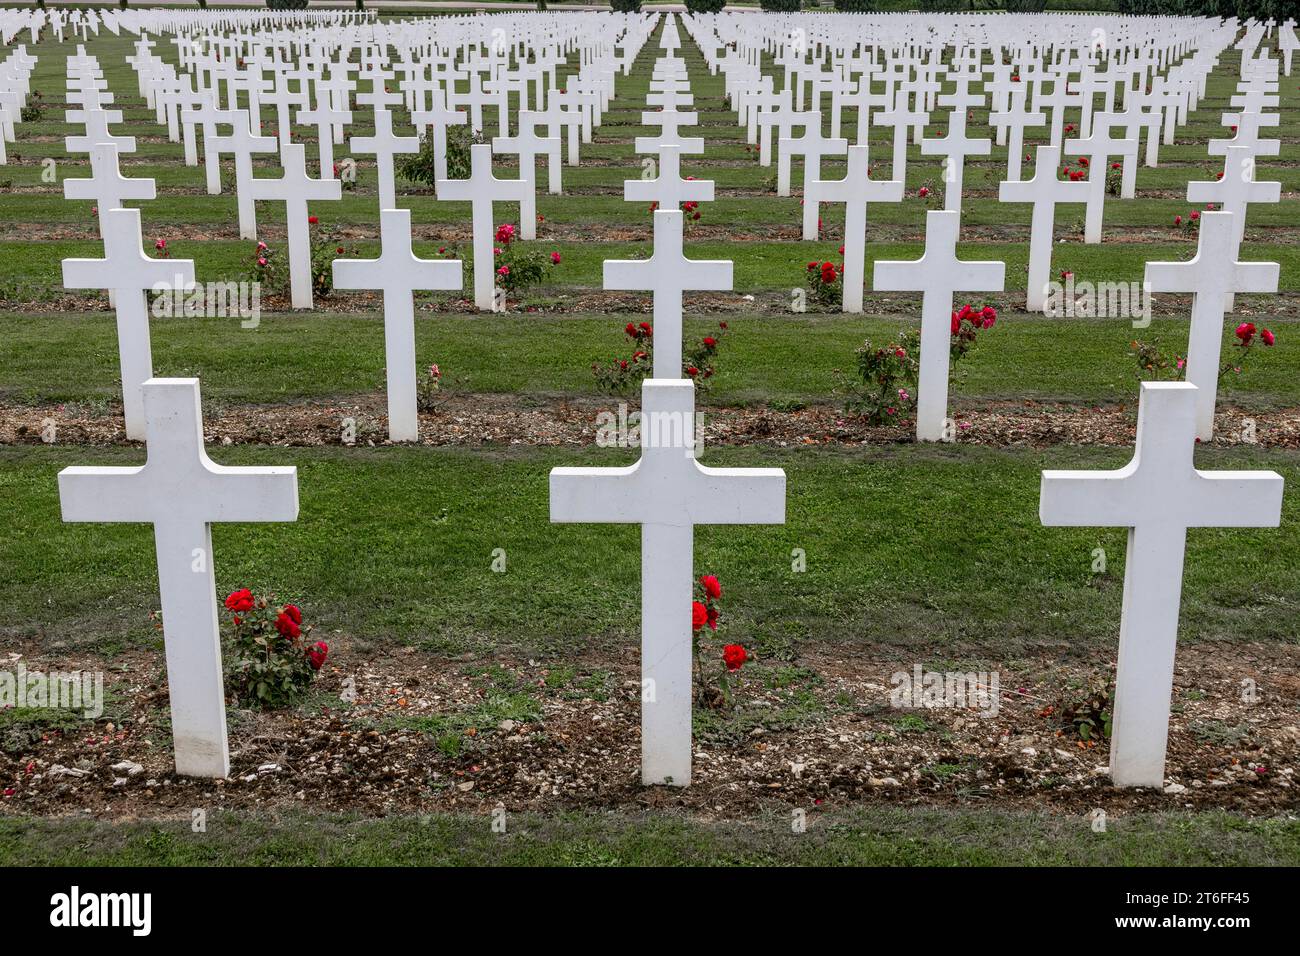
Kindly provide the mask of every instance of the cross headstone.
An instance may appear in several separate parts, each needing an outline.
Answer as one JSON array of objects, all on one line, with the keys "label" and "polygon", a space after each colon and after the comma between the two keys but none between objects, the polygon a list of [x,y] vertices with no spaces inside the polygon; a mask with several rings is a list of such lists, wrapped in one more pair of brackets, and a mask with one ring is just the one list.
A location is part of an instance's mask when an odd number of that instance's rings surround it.
[{"label": "cross headstone", "polygon": [[1110,134],[1114,126],[1123,125],[1123,121],[1112,113],[1097,113],[1094,118],[1094,128],[1087,138],[1066,141],[1065,152],[1069,155],[1086,156],[1089,160],[1089,170],[1087,184],[1089,188],[1085,214],[1085,243],[1095,244],[1101,242],[1104,203],[1106,194],[1106,182],[1110,156],[1117,155],[1136,160],[1138,145],[1137,138],[1112,139]]},{"label": "cross headstone", "polygon": [[374,133],[370,136],[353,136],[350,140],[350,149],[355,153],[375,155],[378,177],[380,210],[396,208],[395,189],[394,156],[399,154],[418,153],[420,140],[416,137],[401,137],[394,134],[392,127],[392,114],[377,103],[374,110]]},{"label": "cross headstone", "polygon": [[866,211],[868,202],[897,202],[902,200],[904,184],[899,180],[884,181],[872,180],[869,174],[868,145],[849,146],[846,174],[842,180],[820,181],[816,183],[817,194],[825,202],[845,202],[844,249],[842,287],[842,310],[846,313],[861,313],[863,309],[864,276],[866,243]]},{"label": "cross headstone", "polygon": [[1196,386],[1183,382],[1142,382],[1135,453],[1129,465],[1114,471],[1043,471],[1041,483],[1040,518],[1045,526],[1129,528],[1110,750],[1110,775],[1117,786],[1163,787],[1166,752],[1187,530],[1191,527],[1277,527],[1280,521],[1284,479],[1271,471],[1234,471],[1202,472],[1194,468]]},{"label": "cross headstone", "polygon": [[313,308],[311,251],[308,202],[314,200],[341,200],[341,182],[335,179],[313,179],[306,174],[305,148],[304,144],[288,143],[281,148],[285,174],[280,179],[251,179],[248,185],[250,198],[257,200],[283,202],[285,206],[291,287],[291,304],[294,309]]},{"label": "cross headstone", "polygon": [[917,403],[917,440],[922,441],[952,440],[952,433],[947,417],[952,298],[955,292],[1003,291],[1006,265],[1001,262],[968,262],[955,258],[960,215],[953,211],[929,211],[927,215],[925,252],[918,261],[876,261],[874,268],[874,288],[880,291],[918,291],[922,293],[921,348]]},{"label": "cross headstone", "polygon": [[153,524],[158,570],[176,772],[182,775],[219,778],[228,776],[230,770],[211,528],[213,522],[295,521],[299,510],[296,468],[292,467],[229,467],[215,464],[205,455],[199,379],[149,378],[141,387],[147,431],[147,461],[138,467],[68,467],[57,476],[64,522],[136,522]]},{"label": "cross headstone", "polygon": [[126,435],[129,439],[142,440],[147,436],[141,386],[153,376],[146,292],[182,289],[194,282],[193,260],[157,260],[147,257],[142,249],[140,213],[138,209],[101,209],[100,216],[105,252],[105,259],[65,259],[62,263],[63,285],[68,288],[108,289],[114,296]]},{"label": "cross headstone", "polygon": [[1227,294],[1239,292],[1269,293],[1278,291],[1280,264],[1267,262],[1239,262],[1233,212],[1206,212],[1200,218],[1197,255],[1187,263],[1147,262],[1145,269],[1145,281],[1151,292],[1193,292],[1193,298],[1187,360],[1187,380],[1198,387],[1196,398],[1196,435],[1204,441],[1212,440]]},{"label": "cross headstone", "polygon": [[492,153],[489,144],[476,144],[471,147],[471,175],[466,180],[437,180],[436,186],[438,200],[467,200],[471,202],[475,301],[477,309],[494,310],[495,264],[493,250],[494,230],[493,205],[497,202],[524,202],[534,187],[522,179],[508,180],[497,179],[492,172]]},{"label": "cross headstone", "polygon": [[249,114],[243,110],[228,110],[222,121],[229,121],[231,131],[230,135],[213,137],[211,143],[205,142],[205,150],[233,153],[235,162],[237,207],[240,239],[257,239],[255,204],[250,185],[253,178],[252,153],[276,152],[276,139],[251,133]]},{"label": "cross headstone", "polygon": [[664,146],[660,153],[656,177],[646,179],[624,181],[624,197],[627,202],[656,202],[659,209],[678,209],[681,203],[690,201],[697,202],[713,201],[715,183],[709,180],[683,179],[680,174],[680,149],[675,146]]},{"label": "cross headstone", "polygon": [[708,261],[687,259],[683,253],[683,213],[678,209],[660,209],[654,213],[654,248],[652,256],[645,260],[608,260],[604,262],[603,285],[606,290],[629,291],[649,290],[653,292],[653,330],[654,338],[653,377],[659,379],[679,378],[682,371],[682,298],[684,291],[711,290],[728,290],[732,288],[733,263],[729,260]]},{"label": "cross headstone", "polygon": [[1058,203],[1087,203],[1088,183],[1058,179],[1061,159],[1059,147],[1040,145],[1037,149],[1034,175],[1030,180],[1001,182],[999,189],[999,201],[1015,203],[1032,203],[1030,246],[1027,282],[1026,309],[1032,312],[1042,312],[1046,305],[1054,234],[1054,210]]},{"label": "cross headstone", "polygon": [[552,522],[639,523],[642,527],[641,593],[642,605],[642,784],[690,785],[692,749],[692,635],[693,531],[696,524],[782,524],[785,519],[785,475],[781,469],[708,468],[695,461],[694,383],[688,380],[646,379],[642,387],[641,458],[635,465],[619,468],[554,468],[550,474],[550,513]]},{"label": "cross headstone", "polygon": [[[117,147],[112,143],[97,144],[91,151],[91,179],[68,178],[64,180],[65,198],[94,200],[99,211],[122,208],[124,200],[153,200],[156,196],[156,184],[153,178],[128,178],[122,176],[119,169]],[[100,237],[104,237],[103,218],[99,220]]]},{"label": "cross headstone", "polygon": [[462,265],[460,261],[426,260],[416,257],[412,250],[409,209],[388,209],[381,212],[381,254],[377,260],[333,260],[334,287],[341,289],[379,289],[383,295],[389,430],[391,442],[418,440],[417,396],[413,293],[417,290],[459,290],[462,286]]}]

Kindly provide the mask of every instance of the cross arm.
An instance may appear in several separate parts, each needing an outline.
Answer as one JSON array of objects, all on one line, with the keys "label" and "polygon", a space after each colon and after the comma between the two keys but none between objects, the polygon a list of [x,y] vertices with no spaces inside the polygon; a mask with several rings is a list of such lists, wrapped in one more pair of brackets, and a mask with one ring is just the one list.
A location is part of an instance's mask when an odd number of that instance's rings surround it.
[{"label": "cross arm", "polygon": [[1084,471],[1046,470],[1041,473],[1039,521],[1045,526],[1094,527],[1131,527],[1136,519],[1130,506],[1130,493],[1125,484],[1135,468],[1132,464],[1122,469],[1106,471]]},{"label": "cross arm", "polygon": [[147,499],[142,503],[138,488],[143,467],[125,467],[75,466],[66,468],[59,472],[58,481],[62,518],[63,522],[147,522],[153,520]]},{"label": "cross arm", "polygon": [[587,467],[558,467],[551,470],[549,480],[550,520],[554,523],[640,523],[646,516],[644,483],[641,479],[641,461],[630,466],[601,468]]},{"label": "cross arm", "polygon": [[[1193,527],[1277,527],[1280,523],[1284,481],[1283,477],[1272,471],[1225,471],[1205,472],[1197,471],[1192,486],[1193,494],[1202,501],[1202,506],[1189,508],[1192,515],[1187,524]],[[1224,501],[1231,501],[1231,507],[1225,508]]]},{"label": "cross arm", "polygon": [[786,474],[780,468],[711,468],[694,462],[693,488],[687,502],[691,520],[695,524],[785,524]]},{"label": "cross arm", "polygon": [[299,502],[297,472],[295,466],[224,466],[213,463],[203,455],[201,476],[197,483],[202,490],[198,497],[202,511],[194,516],[208,522],[252,522],[295,521],[299,513]]}]

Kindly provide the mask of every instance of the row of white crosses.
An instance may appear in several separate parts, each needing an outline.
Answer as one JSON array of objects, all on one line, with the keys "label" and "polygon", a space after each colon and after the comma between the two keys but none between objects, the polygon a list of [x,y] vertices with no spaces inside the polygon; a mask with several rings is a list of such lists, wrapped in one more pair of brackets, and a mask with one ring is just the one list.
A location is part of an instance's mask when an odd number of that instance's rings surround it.
[{"label": "row of white crosses", "polygon": [[[632,523],[641,525],[642,669],[642,783],[686,786],[691,782],[693,681],[692,672],[692,615],[694,526],[701,524],[784,523],[786,474],[780,469],[712,468],[698,464],[694,382],[682,376],[683,333],[682,308],[685,291],[732,288],[732,262],[691,260],[683,255],[683,214],[677,206],[682,194],[675,160],[681,144],[662,144],[659,176],[648,193],[639,190],[647,184],[627,181],[625,198],[638,201],[655,196],[653,256],[647,260],[605,262],[604,288],[614,290],[648,290],[653,294],[654,374],[642,383],[641,458],[635,465],[615,468],[553,468],[550,477],[550,515],[554,522]],[[674,17],[660,40],[669,62],[677,42]],[[659,75],[677,77],[678,71],[670,61]]]},{"label": "row of white crosses", "polygon": [[22,111],[28,104],[28,97],[31,93],[30,78],[38,59],[27,54],[25,46],[21,44],[6,55],[0,63],[0,166],[8,163],[6,143],[16,140],[16,126],[22,122]]},{"label": "row of white crosses", "polygon": [[[655,213],[655,250],[651,260],[606,263],[606,287],[650,289],[655,295],[656,357],[654,377],[643,386],[643,460],[627,469],[555,469],[551,478],[552,520],[632,522],[643,526],[643,781],[684,785],[690,781],[690,614],[692,529],[695,523],[761,523],[784,521],[784,473],[768,469],[708,469],[695,462],[693,383],[681,379],[683,291],[732,286],[730,262],[696,262],[683,257],[681,211],[663,208]],[[1113,524],[1131,528],[1111,771],[1119,784],[1157,786],[1162,782],[1185,527],[1196,525],[1274,526],[1280,517],[1281,479],[1270,473],[1203,474],[1192,469],[1196,384],[1144,386],[1136,460],[1115,473],[1044,473],[1043,521],[1055,524]],[[297,513],[297,478],[292,469],[229,469],[211,464],[204,453],[197,381],[159,379],[124,364],[124,386],[146,374],[138,389],[150,460],[140,469],[67,469],[60,477],[65,520],[150,521],[155,527],[164,611],[178,772],[222,777],[228,767],[209,524],[219,520],[293,520]],[[946,349],[933,346],[946,331],[952,293],[1002,288],[1002,263],[964,263],[956,259],[957,214],[930,212],[925,255],[916,263],[878,263],[880,288],[923,291],[922,406],[932,412],[937,382],[946,386]],[[105,209],[105,259],[66,262],[67,284],[118,290],[120,332],[123,302],[140,304],[161,268],[175,273],[162,279],[192,282],[192,263],[148,260],[141,248],[138,210]],[[392,209],[383,221],[384,254],[376,263],[338,263],[344,285],[368,267],[381,274],[387,316],[389,298],[409,313],[411,290],[459,283],[459,263],[421,263],[411,254],[409,214]],[[1198,275],[1197,296],[1219,304],[1232,286],[1266,284],[1266,280],[1227,281],[1212,267],[1236,237],[1232,212],[1207,214],[1203,228],[1205,264],[1180,267]],[[142,330],[146,356],[149,338],[140,307],[130,328]],[[1230,262],[1237,276],[1257,270]],[[850,162],[865,165],[865,153],[855,153]]]}]

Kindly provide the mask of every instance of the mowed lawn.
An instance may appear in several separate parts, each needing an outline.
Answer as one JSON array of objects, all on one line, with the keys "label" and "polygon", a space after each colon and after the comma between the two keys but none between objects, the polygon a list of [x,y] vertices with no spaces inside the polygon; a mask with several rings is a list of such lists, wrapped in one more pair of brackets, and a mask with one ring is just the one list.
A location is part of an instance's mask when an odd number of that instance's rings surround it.
[{"label": "mowed lawn", "polygon": [[[1118,643],[1126,530],[1043,528],[1037,513],[1042,468],[1119,468],[1128,448],[863,447],[705,448],[704,464],[784,467],[789,483],[785,525],[697,528],[695,569],[723,579],[728,629],[759,655],[822,649],[995,666],[1022,656],[1105,657]],[[407,646],[434,656],[487,661],[500,652],[523,652],[562,666],[580,664],[592,647],[638,650],[640,539],[635,525],[551,525],[546,477],[553,466],[627,464],[627,450],[488,447],[212,447],[219,464],[297,465],[302,504],[298,522],[213,528],[218,589],[248,586],[300,602],[324,638],[343,634],[380,656]],[[808,833],[792,834],[788,815],[713,822],[668,814],[512,814],[506,835],[494,834],[482,817],[213,813],[207,834],[193,834],[187,820],[48,820],[0,815],[0,861],[8,865],[554,864],[1295,865],[1300,859],[1296,821],[1217,813],[1130,814],[1094,834],[1084,817],[980,807],[810,811]],[[803,167],[795,161],[793,196],[774,195],[775,167],[761,167],[690,40],[685,48],[707,153],[683,162],[683,174],[716,180],[719,194],[686,237],[689,257],[734,261],[734,293],[724,313],[706,315],[687,293],[687,338],[730,324],[706,404],[783,406],[837,401],[836,384],[864,341],[885,342],[916,321],[918,297],[868,292],[866,316],[785,309],[810,260],[838,259],[843,207],[824,205],[822,239],[797,242]],[[591,366],[628,352],[623,324],[649,317],[648,294],[614,305],[582,300],[600,290],[603,260],[649,256],[650,217],[644,204],[623,202],[622,181],[642,175],[630,139],[654,132],[639,122],[658,39],[650,40],[578,168],[565,167],[565,196],[538,195],[545,224],[536,248],[561,251],[563,262],[501,315],[476,313],[455,294],[420,294],[418,362],[438,362],[455,393],[515,396],[523,403],[596,397]],[[19,128],[0,187],[0,402],[112,414],[120,395],[116,333],[102,293],[62,289],[61,259],[101,255],[91,203],[62,199],[62,178],[89,174],[86,158],[65,153],[61,105]],[[141,447],[0,446],[0,495],[10,516],[0,546],[7,609],[0,646],[36,639],[112,659],[161,642],[147,614],[159,606],[152,534],[146,525],[63,524],[55,476],[66,465],[139,465]],[[1006,149],[994,146],[992,157],[967,164],[961,257],[1007,262],[1007,291],[964,297],[998,305],[1000,320],[962,365],[953,404],[1027,400],[1135,406],[1138,386],[1131,341],[1156,338],[1171,352],[1186,349],[1188,298],[1159,295],[1152,327],[1135,330],[1127,319],[1048,319],[1023,313],[1029,207],[995,201]],[[151,320],[155,373],[200,376],[209,415],[245,404],[299,403],[380,395],[385,384],[380,312],[346,312],[357,300],[336,293],[308,314],[265,311],[256,330],[232,318]],[[1190,531],[1179,629],[1182,642],[1300,641],[1300,453],[1273,448],[1198,448],[1200,469],[1275,469],[1288,480],[1281,528]],[[1155,169],[1139,168],[1137,200],[1107,202],[1105,243],[1081,243],[1082,206],[1058,208],[1053,267],[1087,281],[1140,282],[1146,260],[1191,260],[1196,237],[1173,226],[1188,180],[1212,180],[1219,166],[1206,154],[1238,72],[1234,51],[1210,80],[1207,97]],[[141,149],[123,160],[124,175],[156,177],[159,200],[140,203],[146,251],[163,238],[172,258],[193,258],[200,281],[248,278],[252,243],[236,239],[232,168],[223,162],[224,195],[206,195],[202,167],[185,167],[136,93],[127,37],[90,41]],[[1260,161],[1258,177],[1283,183],[1283,203],[1251,208],[1244,258],[1282,263],[1280,294],[1241,297],[1223,332],[1227,356],[1235,323],[1247,317],[1275,330],[1278,346],[1257,351],[1222,401],[1267,412],[1300,405],[1300,229],[1295,224],[1300,177],[1300,96],[1294,83],[1282,83],[1282,156]],[[871,207],[868,263],[920,256],[926,209],[942,207],[939,165],[911,146],[905,202]],[[411,210],[420,256],[447,247],[465,259],[469,288],[468,208],[399,179],[398,204]],[[379,253],[375,166],[361,156],[357,189],[311,209],[364,257]],[[62,98],[65,46],[42,42],[34,85],[49,103]],[[259,202],[258,219],[273,246],[283,243],[283,205]],[[873,130],[873,177],[890,176],[888,143]],[[359,109],[351,134],[367,134],[372,120]],[[518,222],[517,206],[501,204],[496,219]],[[257,159],[258,175],[277,176],[270,156]],[[824,160],[825,178],[842,176],[842,161]],[[55,159],[56,182],[42,180],[44,157]],[[988,110],[974,109],[971,128],[983,131]],[[495,170],[506,178],[518,168],[506,157]],[[294,133],[316,155],[312,130]],[[1029,154],[1046,133],[1027,135]],[[1092,571],[1100,547],[1107,570]]]}]

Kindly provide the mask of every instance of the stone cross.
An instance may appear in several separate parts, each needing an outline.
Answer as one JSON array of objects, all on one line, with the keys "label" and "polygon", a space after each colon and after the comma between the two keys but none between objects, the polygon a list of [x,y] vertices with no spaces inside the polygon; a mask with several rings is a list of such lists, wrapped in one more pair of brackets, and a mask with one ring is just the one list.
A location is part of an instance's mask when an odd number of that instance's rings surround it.
[{"label": "stone cross", "polygon": [[1267,262],[1239,262],[1233,212],[1205,212],[1200,219],[1197,255],[1188,262],[1147,262],[1145,268],[1145,281],[1151,292],[1194,293],[1187,359],[1187,380],[1198,387],[1195,400],[1197,437],[1204,441],[1212,440],[1216,398],[1221,356],[1226,297],[1235,292],[1273,293],[1278,290],[1280,264]]},{"label": "stone cross", "polygon": [[317,128],[319,167],[319,175],[321,179],[334,178],[333,146],[334,142],[332,131],[336,124],[351,124],[353,120],[351,111],[334,109],[325,91],[317,89],[317,103],[314,109],[300,109],[296,114],[296,121],[303,125],[313,125]]},{"label": "stone cross", "polygon": [[1163,787],[1166,751],[1187,530],[1191,527],[1278,527],[1280,520],[1284,479],[1273,472],[1249,471],[1202,472],[1194,468],[1196,386],[1183,382],[1142,382],[1135,453],[1131,463],[1114,471],[1043,471],[1041,483],[1040,519],[1045,526],[1129,528],[1110,752],[1111,777],[1117,786]]},{"label": "stone cross", "polygon": [[1112,139],[1110,134],[1113,127],[1122,124],[1122,120],[1115,113],[1097,113],[1094,118],[1094,128],[1088,138],[1066,141],[1065,152],[1069,155],[1081,155],[1089,158],[1089,172],[1087,182],[1089,189],[1085,215],[1085,243],[1093,244],[1101,242],[1104,203],[1106,194],[1106,182],[1110,156],[1119,155],[1131,160],[1136,160],[1138,148],[1137,138]]},{"label": "stone cross", "polygon": [[355,153],[375,155],[378,175],[380,210],[396,208],[394,164],[393,157],[398,154],[418,153],[420,140],[416,137],[400,137],[394,134],[392,127],[392,113],[377,103],[374,109],[374,134],[370,136],[353,136],[350,140],[350,149]]},{"label": "stone cross", "polygon": [[511,137],[497,137],[492,140],[492,153],[513,154],[519,155],[519,178],[530,186],[520,201],[520,230],[524,240],[536,240],[536,156],[546,154],[548,167],[558,172],[561,143],[559,137],[540,137],[536,135],[534,119],[524,122],[522,116],[536,117],[529,111],[521,111],[518,135]]},{"label": "stone cross", "polygon": [[[785,519],[785,473],[780,469],[708,468],[695,461],[694,383],[687,380],[646,379],[642,386],[641,459],[631,466],[608,468],[553,468],[550,474],[550,514],[552,522],[635,523],[641,524],[642,686],[642,784],[690,785],[692,738],[692,639],[693,531],[696,524],[782,524]],[[661,211],[657,216],[680,215]]]},{"label": "stone cross", "polygon": [[1003,202],[1032,204],[1030,247],[1027,283],[1026,308],[1032,312],[1042,312],[1046,305],[1052,253],[1055,205],[1065,203],[1087,203],[1089,184],[1058,179],[1058,172],[1061,167],[1060,147],[1041,145],[1037,147],[1034,177],[1024,181],[1003,181],[999,187],[999,200]]},{"label": "stone cross", "polygon": [[1028,112],[1024,110],[1026,92],[1022,87],[1010,90],[1009,107],[1008,111],[992,113],[990,124],[997,128],[1000,140],[1005,137],[1009,140],[1007,147],[1008,168],[1007,179],[1011,181],[1018,181],[1021,176],[1021,162],[1025,127],[1036,127],[1044,124],[1045,118],[1041,111]]},{"label": "stone cross", "polygon": [[286,143],[282,148],[284,175],[278,179],[253,179],[249,181],[249,194],[253,200],[285,202],[292,308],[309,309],[313,306],[311,250],[308,202],[315,200],[341,200],[341,181],[334,179],[312,179],[306,172],[305,149],[304,144]]},{"label": "stone cross", "polygon": [[105,259],[65,259],[62,263],[63,285],[68,288],[108,289],[114,296],[126,435],[129,439],[142,440],[147,436],[141,386],[153,376],[146,292],[183,289],[194,282],[193,260],[155,260],[145,255],[141,241],[140,211],[136,209],[100,209],[100,221],[105,250]]},{"label": "stone cross", "polygon": [[458,261],[426,260],[416,257],[412,250],[409,209],[388,209],[381,212],[381,254],[377,260],[333,260],[334,287],[341,289],[377,289],[383,293],[385,352],[388,402],[389,438],[394,442],[418,440],[417,396],[413,293],[417,290],[459,290],[462,286],[462,263]]},{"label": "stone cross", "polygon": [[214,464],[205,453],[199,383],[195,378],[151,378],[141,386],[147,430],[147,461],[137,467],[68,467],[57,476],[64,522],[146,522],[154,526],[176,772],[182,775],[219,778],[228,776],[230,770],[211,528],[215,522],[296,521],[299,510],[297,476],[295,467],[231,467]]},{"label": "stone cross", "polygon": [[653,377],[657,379],[679,378],[682,372],[682,297],[684,292],[700,290],[728,290],[732,288],[733,263],[729,260],[708,261],[686,259],[683,254],[683,215],[680,209],[661,208],[654,213],[654,248],[652,256],[645,260],[605,260],[602,285],[606,290],[629,291],[649,290],[653,292],[653,328],[654,340]]},{"label": "stone cross", "polygon": [[990,155],[992,142],[985,138],[970,138],[966,132],[966,107],[962,106],[950,112],[948,130],[943,137],[924,139],[921,144],[922,155],[941,155],[945,157],[943,178],[945,183],[944,196],[946,210],[960,212],[962,200],[962,189],[965,157]]},{"label": "stone cross", "polygon": [[680,162],[681,152],[678,147],[665,145],[660,152],[657,175],[651,179],[629,180],[624,181],[624,199],[630,202],[656,202],[659,209],[679,209],[682,202],[692,201],[697,202],[714,201],[714,182],[709,180],[682,179],[680,173]]},{"label": "stone cross", "polygon": [[844,247],[842,289],[842,310],[846,313],[861,313],[863,309],[864,276],[866,243],[866,211],[868,202],[897,202],[902,200],[904,184],[897,180],[884,181],[872,180],[868,174],[868,145],[848,146],[847,172],[842,180],[818,181],[815,185],[817,194],[822,201],[845,203]]},{"label": "stone cross", "polygon": [[959,213],[952,211],[929,211],[927,215],[925,252],[918,261],[877,261],[874,268],[874,288],[880,291],[918,291],[922,293],[921,351],[917,403],[917,441],[952,440],[952,430],[948,427],[947,412],[952,300],[954,292],[1003,291],[1006,265],[1001,262],[969,262],[956,259],[956,245],[959,229]]},{"label": "stone cross", "polygon": [[[428,110],[421,109],[413,111],[411,115],[412,123],[425,135],[432,135],[433,139],[435,167],[435,179],[447,179],[447,134],[449,126],[464,125],[468,119],[466,112],[446,108],[445,103],[445,95],[439,88],[431,91],[430,106]],[[431,133],[424,133],[427,129]]]},{"label": "stone cross", "polygon": [[[153,178],[128,178],[122,176],[119,169],[117,148],[112,142],[95,145],[90,154],[92,176],[88,179],[69,178],[64,180],[65,199],[92,199],[100,211],[122,208],[124,200],[153,200],[156,196],[156,184]],[[99,222],[100,237],[104,237],[103,219],[101,215]]]},{"label": "stone cross", "polygon": [[473,265],[476,308],[491,311],[494,307],[495,270],[493,205],[497,202],[525,202],[528,195],[534,191],[532,184],[521,179],[509,180],[497,179],[492,172],[492,152],[489,144],[473,144],[471,148],[471,176],[464,180],[437,180],[436,185],[437,199],[442,200],[467,200],[472,204]]},{"label": "stone cross", "polygon": [[99,143],[110,143],[115,145],[120,153],[136,153],[136,141],[134,136],[116,136],[110,133],[108,128],[109,123],[122,123],[122,110],[105,110],[97,108],[87,108],[83,110],[70,110],[65,113],[66,123],[83,123],[86,130],[85,136],[65,136],[65,151],[88,153]]},{"label": "stone cross", "polygon": [[[809,202],[808,190],[811,183],[820,178],[821,157],[829,155],[844,155],[847,150],[847,139],[830,139],[823,136],[821,126],[821,113],[811,111],[802,136],[779,139],[778,175],[777,196],[790,196],[792,155],[803,156],[804,184],[803,239],[815,238],[817,202]],[[810,211],[814,230],[813,236],[807,235]]]},{"label": "stone cross", "polygon": [[257,239],[255,206],[250,185],[253,179],[252,156],[254,152],[275,152],[277,141],[272,137],[252,134],[249,115],[245,110],[224,111],[231,127],[230,135],[214,137],[211,144],[205,143],[205,150],[233,153],[235,162],[237,204],[240,239]]}]

